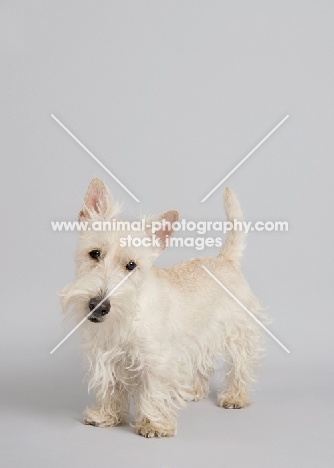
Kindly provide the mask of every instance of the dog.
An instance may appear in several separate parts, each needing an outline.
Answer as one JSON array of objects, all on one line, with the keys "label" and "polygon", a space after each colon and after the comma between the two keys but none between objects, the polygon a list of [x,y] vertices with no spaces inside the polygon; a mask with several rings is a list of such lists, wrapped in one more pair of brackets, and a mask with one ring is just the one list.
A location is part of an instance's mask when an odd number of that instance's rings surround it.
[{"label": "dog", "polygon": [[[87,316],[80,328],[82,347],[87,358],[89,389],[95,392],[97,405],[86,409],[84,423],[99,427],[115,426],[125,422],[129,409],[129,400],[134,399],[135,417],[134,428],[139,435],[146,437],[166,437],[176,435],[178,409],[188,401],[204,399],[209,393],[209,379],[213,372],[216,359],[223,359],[225,374],[218,392],[217,405],[223,408],[244,408],[250,404],[249,393],[257,372],[259,360],[262,355],[262,330],[234,299],[215,282],[202,267],[206,267],[250,311],[258,318],[263,318],[261,305],[253,294],[240,269],[245,234],[240,230],[228,232],[217,258],[197,258],[162,269],[153,265],[156,258],[166,248],[167,240],[172,234],[172,225],[179,217],[175,210],[146,220],[145,229],[129,233],[142,239],[152,238],[151,220],[164,222],[166,228],[155,232],[159,245],[121,247],[121,239],[130,234],[119,230],[95,231],[89,228],[81,232],[76,253],[76,279],[61,292],[62,307],[78,322]],[[113,199],[102,181],[94,178],[89,187],[78,219],[91,225],[97,221],[102,222],[119,219],[120,207]],[[224,204],[227,221],[242,220],[242,214],[238,200],[230,188],[225,188]]]}]

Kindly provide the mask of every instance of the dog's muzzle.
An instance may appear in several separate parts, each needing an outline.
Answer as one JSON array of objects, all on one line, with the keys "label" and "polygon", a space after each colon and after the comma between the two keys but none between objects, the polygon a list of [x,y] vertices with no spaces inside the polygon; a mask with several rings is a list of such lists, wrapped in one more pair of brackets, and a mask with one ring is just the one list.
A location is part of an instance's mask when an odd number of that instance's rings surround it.
[{"label": "dog's muzzle", "polygon": [[103,321],[103,317],[109,313],[110,309],[110,303],[109,299],[106,299],[102,304],[98,305],[98,304],[104,299],[100,297],[96,297],[89,300],[89,310],[94,312],[91,313],[91,314],[88,318],[91,322],[95,323],[99,323]]}]

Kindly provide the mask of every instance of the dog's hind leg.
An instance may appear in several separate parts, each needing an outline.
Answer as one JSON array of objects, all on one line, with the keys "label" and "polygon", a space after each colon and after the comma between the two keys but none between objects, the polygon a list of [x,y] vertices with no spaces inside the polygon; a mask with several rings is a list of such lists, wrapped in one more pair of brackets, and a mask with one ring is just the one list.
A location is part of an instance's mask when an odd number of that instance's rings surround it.
[{"label": "dog's hind leg", "polygon": [[260,342],[261,334],[256,325],[250,326],[243,328],[236,328],[232,330],[230,336],[225,343],[225,378],[221,390],[218,394],[218,406],[225,408],[242,408],[250,405],[249,394],[251,385],[254,379],[258,365],[260,349]]},{"label": "dog's hind leg", "polygon": [[209,393],[209,377],[203,375],[199,372],[198,372],[196,377],[194,380],[193,384],[187,393],[186,398],[185,396],[185,401],[199,401],[207,397]]}]

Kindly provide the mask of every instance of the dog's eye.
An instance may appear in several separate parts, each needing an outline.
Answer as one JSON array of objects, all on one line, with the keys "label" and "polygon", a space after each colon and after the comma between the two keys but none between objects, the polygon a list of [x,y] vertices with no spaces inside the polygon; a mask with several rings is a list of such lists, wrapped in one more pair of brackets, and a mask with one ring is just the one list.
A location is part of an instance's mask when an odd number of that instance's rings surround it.
[{"label": "dog's eye", "polygon": [[99,259],[100,257],[100,250],[95,249],[91,251],[90,250],[89,254],[91,258],[95,259]]},{"label": "dog's eye", "polygon": [[126,266],[126,269],[130,271],[134,270],[136,267],[137,266],[135,262],[134,261],[130,261]]}]

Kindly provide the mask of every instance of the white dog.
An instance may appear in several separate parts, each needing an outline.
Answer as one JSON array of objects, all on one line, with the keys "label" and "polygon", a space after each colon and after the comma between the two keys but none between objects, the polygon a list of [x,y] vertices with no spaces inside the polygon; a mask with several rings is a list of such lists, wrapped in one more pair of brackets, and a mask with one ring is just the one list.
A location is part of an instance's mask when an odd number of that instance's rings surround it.
[{"label": "white dog", "polygon": [[[123,423],[128,410],[129,398],[135,397],[135,427],[138,434],[147,437],[173,436],[176,432],[176,416],[178,408],[186,401],[202,399],[207,396],[215,359],[223,358],[226,369],[224,381],[218,395],[218,406],[226,408],[241,408],[249,405],[249,392],[261,351],[261,327],[203,270],[203,265],[214,275],[257,317],[261,317],[261,307],[240,271],[239,263],[244,245],[244,232],[230,231],[217,258],[197,258],[163,269],[153,266],[154,261],[166,245],[166,240],[172,233],[169,229],[156,232],[161,247],[120,247],[120,240],[130,232],[108,231],[97,232],[92,229],[81,232],[76,255],[76,279],[61,293],[64,310],[70,309],[78,322],[89,315],[81,327],[82,344],[88,358],[90,382],[88,387],[96,392],[97,406],[86,409],[84,424],[99,426],[113,426]],[[90,184],[79,219],[90,223],[117,219],[119,211],[101,180],[95,179]],[[231,189],[226,188],[224,196],[225,211],[228,221],[243,219],[239,204]],[[171,211],[153,219],[171,223],[177,220],[177,212]],[[129,273],[133,272],[112,295],[96,307]],[[148,231],[132,232],[133,237],[152,237],[152,232]]]}]

